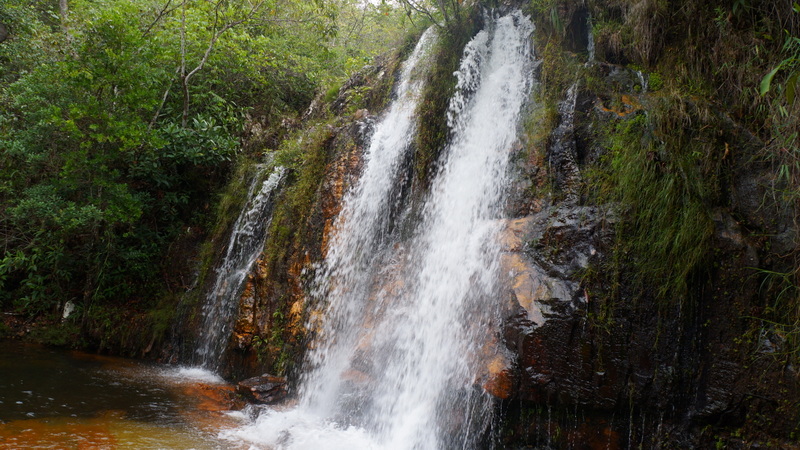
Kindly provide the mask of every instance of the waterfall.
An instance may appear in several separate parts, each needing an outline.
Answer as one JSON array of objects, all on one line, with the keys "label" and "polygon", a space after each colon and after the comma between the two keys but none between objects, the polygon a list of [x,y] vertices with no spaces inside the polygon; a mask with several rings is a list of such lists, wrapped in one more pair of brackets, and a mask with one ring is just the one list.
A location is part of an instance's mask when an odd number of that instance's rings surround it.
[{"label": "waterfall", "polygon": [[642,71],[635,71],[635,72],[639,81],[642,93],[646,93],[648,90],[649,84],[647,79]]},{"label": "waterfall", "polygon": [[206,296],[203,308],[203,322],[201,326],[195,351],[195,363],[207,369],[217,371],[221,362],[221,358],[229,338],[245,278],[263,249],[270,220],[274,194],[284,175],[284,169],[280,167],[273,168],[268,164],[257,166],[257,172],[250,183],[247,196],[248,199],[233,226],[223,261],[216,271],[213,287]]},{"label": "waterfall", "polygon": [[[531,21],[518,11],[504,16],[487,19],[488,26],[467,43],[458,73],[456,91],[450,103],[447,120],[452,132],[449,144],[443,151],[428,194],[419,206],[421,214],[397,214],[397,184],[404,182],[402,166],[409,154],[414,128],[413,115],[422,81],[415,73],[425,70],[426,50],[434,40],[430,31],[424,35],[403,68],[396,99],[376,129],[366,156],[364,171],[358,183],[345,198],[323,269],[318,272],[318,293],[327,305],[321,324],[309,324],[316,335],[301,382],[298,405],[286,411],[263,409],[253,423],[222,435],[277,449],[426,449],[478,447],[490,421],[493,402],[482,390],[478,378],[488,338],[496,333],[500,247],[497,241],[503,212],[503,196],[508,186],[509,153],[517,137],[519,116],[530,91],[532,75]],[[397,220],[407,220],[402,233],[396,231]]]},{"label": "waterfall", "polygon": [[382,252],[388,240],[391,210],[397,192],[405,182],[402,167],[410,154],[415,128],[414,115],[418,102],[418,94],[423,88],[429,50],[436,38],[435,30],[431,28],[423,34],[401,72],[396,91],[396,99],[376,128],[364,157],[364,171],[357,185],[345,196],[343,208],[334,227],[335,232],[326,257],[325,266],[318,277],[317,296],[327,297],[328,305],[324,323],[318,337],[321,346],[310,354],[310,366],[320,368],[306,373],[303,384],[306,402],[319,410],[332,411],[343,381],[341,376],[350,362],[364,317],[371,284],[377,271],[386,263],[386,252]]},{"label": "waterfall", "polygon": [[565,201],[574,204],[579,200],[579,189],[581,177],[579,169],[574,129],[574,120],[578,90],[578,82],[575,82],[567,91],[566,98],[559,105],[558,109],[560,120],[558,125],[552,134],[552,142],[549,155],[549,166],[555,168],[555,186],[565,194]]}]

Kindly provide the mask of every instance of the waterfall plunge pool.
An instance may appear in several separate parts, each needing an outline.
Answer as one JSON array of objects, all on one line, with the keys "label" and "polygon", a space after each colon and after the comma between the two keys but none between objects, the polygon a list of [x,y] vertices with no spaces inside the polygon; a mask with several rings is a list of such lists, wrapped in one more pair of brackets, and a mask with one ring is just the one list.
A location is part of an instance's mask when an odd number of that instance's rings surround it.
[{"label": "waterfall plunge pool", "polygon": [[107,449],[201,449],[236,448],[235,443],[216,438],[220,429],[238,425],[237,415],[229,411],[235,406],[233,388],[214,375],[204,370],[155,365],[132,360],[50,348],[13,341],[0,341],[0,448],[19,449],[52,448]]}]

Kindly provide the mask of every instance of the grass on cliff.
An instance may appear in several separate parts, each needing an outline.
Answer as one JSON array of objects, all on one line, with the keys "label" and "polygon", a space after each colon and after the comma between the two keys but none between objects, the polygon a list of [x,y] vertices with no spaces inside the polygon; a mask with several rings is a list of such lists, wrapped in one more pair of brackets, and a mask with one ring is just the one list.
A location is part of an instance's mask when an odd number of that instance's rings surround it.
[{"label": "grass on cliff", "polygon": [[605,135],[608,152],[604,157],[602,169],[589,172],[588,190],[598,196],[600,201],[615,202],[622,208],[622,233],[617,248],[635,271],[635,279],[640,287],[657,286],[656,294],[660,299],[682,300],[687,296],[692,275],[703,269],[708,262],[714,227],[708,212],[719,197],[719,171],[725,146],[710,126],[696,126],[711,120],[705,109],[678,96],[655,98],[655,105],[646,113],[639,113],[636,117],[610,123]]},{"label": "grass on cliff", "polygon": [[278,198],[273,214],[272,222],[266,243],[265,252],[269,260],[268,266],[274,275],[282,277],[280,273],[289,268],[285,265],[292,253],[297,248],[306,229],[308,217],[311,213],[332,152],[331,144],[336,132],[330,123],[322,122],[309,127],[293,137],[284,141],[276,157],[276,163],[289,169],[287,185]]},{"label": "grass on cliff", "polygon": [[482,23],[475,7],[464,20],[451,22],[445,27],[439,30],[439,38],[434,48],[432,60],[436,62],[429,72],[416,110],[417,124],[415,163],[415,175],[418,182],[425,187],[431,174],[435,170],[439,155],[446,144],[450,133],[446,118],[450,100],[454,93],[457,79],[453,74],[458,70],[464,47],[479,30]]}]

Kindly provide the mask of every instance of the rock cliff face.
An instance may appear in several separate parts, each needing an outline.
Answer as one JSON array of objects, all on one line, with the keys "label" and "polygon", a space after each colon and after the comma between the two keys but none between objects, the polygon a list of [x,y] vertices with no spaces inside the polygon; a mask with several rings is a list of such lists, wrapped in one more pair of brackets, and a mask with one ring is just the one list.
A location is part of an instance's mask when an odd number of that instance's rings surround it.
[{"label": "rock cliff face", "polygon": [[[481,387],[499,400],[497,441],[506,448],[641,448],[728,445],[735,449],[759,445],[791,447],[798,428],[800,389],[796,368],[783,355],[796,351],[784,329],[758,319],[770,305],[763,270],[786,271],[784,255],[796,251],[794,211],[768,199],[773,191],[774,167],[755,158],[764,144],[718,104],[702,99],[681,100],[681,108],[703,110],[701,120],[681,125],[697,131],[696,139],[705,139],[702,127],[713,126],[717,164],[712,169],[715,185],[713,196],[702,198],[708,230],[703,236],[704,260],[676,262],[674,271],[686,270],[686,291],[660,291],[667,279],[636,276],[640,254],[624,244],[631,231],[631,209],[616,198],[595,193],[598,178],[613,176],[612,149],[608,136],[636,121],[651,123],[668,93],[650,91],[645,75],[621,65],[592,60],[578,71],[577,82],[561,92],[548,138],[538,144],[529,139],[516,151],[519,180],[509,198],[509,214],[502,237],[505,292],[497,301],[503,305],[502,327],[493,349],[487,349]],[[251,275],[241,301],[230,354],[230,375],[243,377],[269,369],[296,377],[305,344],[306,323],[314,323],[315,311],[309,296],[315,265],[325,253],[344,194],[358,176],[369,126],[383,99],[353,100],[353,93],[384,89],[396,72],[397,60],[389,60],[363,71],[346,84],[329,109],[342,117],[331,123],[323,143],[324,167],[301,225],[280,261],[266,252]],[[564,45],[571,52],[587,52],[586,8],[570,7],[558,11],[566,25]],[[662,179],[676,176],[691,184],[687,172],[660,149],[641,153],[643,167]],[[639,139],[668,142],[652,124]],[[690,217],[675,217],[674,222],[694,220]]]},{"label": "rock cliff face", "polygon": [[[344,195],[360,173],[364,149],[368,142],[375,116],[368,107],[379,113],[389,93],[398,63],[396,56],[378,60],[355,75],[342,86],[338,95],[329,105],[318,99],[311,105],[304,118],[306,124],[313,124],[311,130],[302,130],[297,140],[301,142],[310,134],[324,135],[321,140],[311,142],[303,151],[319,153],[314,162],[317,172],[305,187],[304,193],[292,188],[303,182],[299,178],[307,176],[305,167],[294,169],[290,187],[281,194],[276,209],[282,208],[295,217],[271,228],[264,251],[247,279],[238,307],[238,313],[226,356],[225,372],[228,377],[239,378],[259,374],[265,369],[275,373],[296,373],[303,356],[306,340],[306,325],[315,321],[316,312],[310,296],[316,266],[324,257]],[[285,231],[277,227],[291,227],[292,238],[281,242],[279,249],[272,247],[277,240],[274,235]],[[303,204],[303,210],[297,210],[297,203]]]},{"label": "rock cliff face", "polygon": [[[634,120],[648,120],[664,93],[649,92],[643,75],[619,65],[591,61],[577,85],[578,93],[568,91],[559,108],[559,117],[549,142],[547,157],[556,200],[523,212],[522,216],[509,222],[505,265],[510,276],[510,292],[503,333],[505,343],[515,355],[513,395],[504,404],[504,445],[567,448],[612,448],[728,445],[734,448],[748,448],[752,445],[792,446],[798,423],[798,373],[779,352],[792,352],[792,344],[775,328],[758,320],[770,295],[755,268],[783,267],[775,255],[795,252],[796,232],[791,210],[767,199],[774,171],[756,158],[765,145],[716,105],[706,121],[717,128],[724,165],[719,168],[719,195],[705,207],[712,224],[708,259],[691,274],[683,300],[658,296],[661,279],[635,280],[636,255],[624,252],[628,230],[618,218],[628,212],[625,205],[601,202],[585,188],[598,185],[581,180],[581,174],[603,172],[603,159],[612,157],[601,130]],[[670,170],[655,152],[647,155],[661,172]],[[521,170],[533,174],[541,168],[528,167]],[[574,111],[563,107],[573,101]],[[686,123],[687,128],[707,125]]]}]

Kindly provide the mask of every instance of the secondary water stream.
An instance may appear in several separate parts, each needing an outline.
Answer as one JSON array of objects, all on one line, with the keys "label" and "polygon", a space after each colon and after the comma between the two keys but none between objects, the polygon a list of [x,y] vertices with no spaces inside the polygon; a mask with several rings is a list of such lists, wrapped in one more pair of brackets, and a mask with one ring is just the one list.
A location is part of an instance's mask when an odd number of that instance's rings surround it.
[{"label": "secondary water stream", "polygon": [[194,363],[209,370],[217,370],[222,363],[222,355],[230,335],[233,321],[245,278],[263,249],[269,227],[274,195],[284,176],[284,169],[280,167],[274,168],[269,164],[257,165],[257,171],[250,184],[245,205],[235,223],[222,262],[215,272],[214,284],[206,297],[203,309],[203,321],[199,331]]}]

